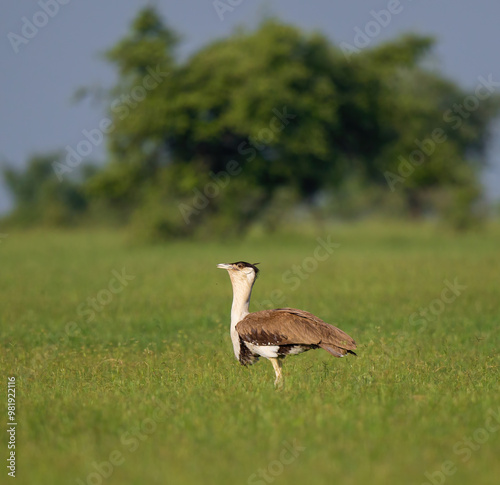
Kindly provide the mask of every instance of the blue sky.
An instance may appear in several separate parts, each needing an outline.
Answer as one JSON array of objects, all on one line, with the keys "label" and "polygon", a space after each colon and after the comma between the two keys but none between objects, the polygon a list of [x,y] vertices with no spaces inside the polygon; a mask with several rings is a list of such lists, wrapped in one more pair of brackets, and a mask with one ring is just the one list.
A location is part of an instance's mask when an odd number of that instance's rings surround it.
[{"label": "blue sky", "polygon": [[[431,64],[466,88],[473,89],[478,83],[478,77],[491,75],[495,81],[500,81],[500,60],[498,56],[500,7],[498,0],[376,0],[372,1],[352,0],[312,0],[308,2],[296,0],[220,0],[230,7],[219,16],[212,0],[159,1],[115,0],[42,0],[28,1],[4,0],[0,23],[0,57],[2,61],[0,73],[0,103],[2,115],[0,122],[0,160],[21,168],[30,154],[53,150],[78,143],[82,138],[82,131],[97,127],[105,114],[104,106],[92,101],[74,103],[71,98],[80,86],[111,86],[116,78],[113,71],[99,55],[124,35],[137,10],[149,3],[156,5],[170,25],[182,35],[180,55],[185,57],[211,40],[228,35],[239,25],[256,26],[263,15],[270,14],[308,30],[319,30],[338,44],[344,42],[353,44],[356,32],[369,30],[373,35],[368,39],[371,46],[408,31],[435,35],[438,43]],[[490,197],[500,198],[500,123],[496,123],[489,158],[491,168],[482,176]],[[9,200],[4,187],[0,185],[0,212],[9,208]],[[105,147],[102,143],[88,156],[93,159],[105,159]],[[390,16],[376,13],[383,11],[394,11]],[[377,15],[379,19],[377,28],[373,21]]]}]

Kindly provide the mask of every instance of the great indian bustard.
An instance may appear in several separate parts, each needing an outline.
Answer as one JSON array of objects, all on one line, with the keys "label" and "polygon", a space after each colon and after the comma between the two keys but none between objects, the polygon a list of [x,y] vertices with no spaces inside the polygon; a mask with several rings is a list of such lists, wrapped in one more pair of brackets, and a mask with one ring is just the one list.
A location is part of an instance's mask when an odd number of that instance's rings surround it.
[{"label": "great indian bustard", "polygon": [[217,267],[228,271],[233,289],[233,299],[231,311],[231,328],[230,333],[236,359],[243,365],[254,364],[261,356],[270,360],[276,373],[275,386],[279,388],[282,384],[282,376],[281,365],[285,356],[298,354],[312,349],[321,348],[325,350],[336,357],[343,357],[349,353],[355,355],[356,343],[352,338],[341,330],[323,321],[311,313],[301,310],[290,308],[283,308],[249,313],[249,305],[252,289],[259,270],[253,263],[241,262],[217,264]]}]

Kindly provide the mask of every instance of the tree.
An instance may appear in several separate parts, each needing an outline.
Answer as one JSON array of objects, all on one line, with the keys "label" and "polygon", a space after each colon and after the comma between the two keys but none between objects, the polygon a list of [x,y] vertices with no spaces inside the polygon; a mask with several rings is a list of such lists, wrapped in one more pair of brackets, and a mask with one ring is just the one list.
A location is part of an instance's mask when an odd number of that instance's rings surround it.
[{"label": "tree", "polygon": [[3,174],[8,189],[14,197],[15,209],[7,218],[7,222],[24,225],[41,224],[57,225],[62,226],[77,223],[88,208],[88,202],[83,192],[82,179],[94,172],[88,167],[81,167],[85,177],[75,177],[58,181],[53,166],[54,162],[63,163],[63,153],[52,153],[54,154],[35,155],[30,158],[24,171],[18,171],[11,168],[4,169]]},{"label": "tree", "polygon": [[17,200],[16,217],[66,224],[79,218],[90,205],[103,204],[119,220],[132,225],[138,233],[148,238],[185,237],[194,235],[240,233],[256,221],[265,219],[271,228],[298,203],[316,207],[326,200],[358,199],[346,213],[355,214],[383,197],[417,218],[428,208],[449,218],[457,227],[465,227],[481,194],[477,175],[483,161],[491,120],[497,115],[500,105],[487,80],[474,92],[467,92],[435,70],[425,67],[435,42],[427,36],[407,35],[349,56],[319,33],[309,34],[273,19],[266,20],[254,31],[239,30],[229,37],[206,45],[183,63],[176,58],[178,35],[164,22],[153,7],[140,10],[128,34],[106,53],[106,58],[117,68],[118,82],[109,94],[108,164],[88,178],[56,184],[49,166],[55,156],[33,157],[25,174],[7,170],[7,181]]},{"label": "tree", "polygon": [[[323,36],[303,34],[298,28],[267,19],[255,32],[239,31],[230,37],[212,43],[181,64],[175,59],[176,36],[151,7],[140,12],[128,36],[109,51],[107,56],[118,68],[120,79],[109,103],[114,129],[109,138],[111,163],[89,183],[89,193],[129,209],[133,221],[140,221],[141,233],[149,225],[156,236],[189,235],[209,225],[213,232],[241,231],[268,210],[284,189],[290,194],[285,200],[314,202],[319,194],[338,193],[353,176],[361,187],[373,185],[404,193],[408,210],[416,216],[423,211],[423,196],[435,188],[462,191],[461,206],[470,206],[478,194],[477,165],[487,141],[488,125],[499,109],[495,98],[485,99],[465,117],[449,111],[469,95],[438,73],[422,67],[435,42],[431,38],[411,35],[347,57]],[[153,69],[165,74],[144,97],[124,106],[125,100],[141,88]]]},{"label": "tree", "polygon": [[169,103],[168,93],[172,90],[172,83],[174,63],[174,51],[177,41],[177,35],[164,25],[154,9],[147,7],[141,11],[133,22],[131,32],[104,55],[118,69],[119,81],[110,94],[109,111],[112,122],[108,140],[110,160],[107,169],[100,173],[89,183],[88,190],[91,196],[104,197],[108,202],[133,209],[141,199],[142,184],[155,178],[159,168],[164,162],[164,119]]}]

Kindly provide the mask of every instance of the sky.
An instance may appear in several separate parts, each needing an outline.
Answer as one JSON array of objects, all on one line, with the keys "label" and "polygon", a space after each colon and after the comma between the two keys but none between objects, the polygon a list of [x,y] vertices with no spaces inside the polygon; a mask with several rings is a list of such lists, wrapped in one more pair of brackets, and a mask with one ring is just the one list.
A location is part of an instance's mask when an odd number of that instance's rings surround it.
[{"label": "sky", "polygon": [[[0,108],[0,164],[22,168],[30,155],[77,145],[84,137],[83,132],[97,127],[106,114],[105,106],[95,100],[74,101],[74,93],[81,87],[110,88],[116,79],[114,69],[103,60],[102,53],[127,33],[130,23],[140,8],[150,4],[155,5],[167,21],[181,36],[180,57],[184,59],[210,41],[230,35],[238,26],[255,27],[265,15],[272,15],[309,31],[319,31],[339,45],[345,43],[361,47],[362,35],[369,46],[392,39],[407,31],[433,35],[437,41],[431,64],[464,88],[474,90],[480,76],[500,81],[500,59],[497,54],[500,43],[500,2],[496,0],[380,0],[311,0],[307,2],[298,0],[160,0],[152,1],[126,0],[4,0],[0,22]],[[486,192],[490,198],[500,198],[500,121],[494,125],[488,160],[490,167],[482,174]],[[9,209],[11,202],[4,186],[0,182],[0,213]],[[94,160],[105,160],[105,142],[94,147],[88,158]]]}]

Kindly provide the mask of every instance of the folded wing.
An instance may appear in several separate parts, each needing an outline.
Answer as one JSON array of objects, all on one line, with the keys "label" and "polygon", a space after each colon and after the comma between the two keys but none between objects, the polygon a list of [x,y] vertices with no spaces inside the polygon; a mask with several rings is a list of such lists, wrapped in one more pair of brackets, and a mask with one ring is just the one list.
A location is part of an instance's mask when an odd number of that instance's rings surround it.
[{"label": "folded wing", "polygon": [[236,329],[241,339],[245,342],[260,346],[272,345],[285,346],[296,345],[320,347],[337,357],[341,357],[348,353],[353,353],[356,348],[356,343],[350,336],[336,327],[325,322],[309,312],[291,308],[282,308],[280,309],[259,311],[249,314],[236,325]]}]

